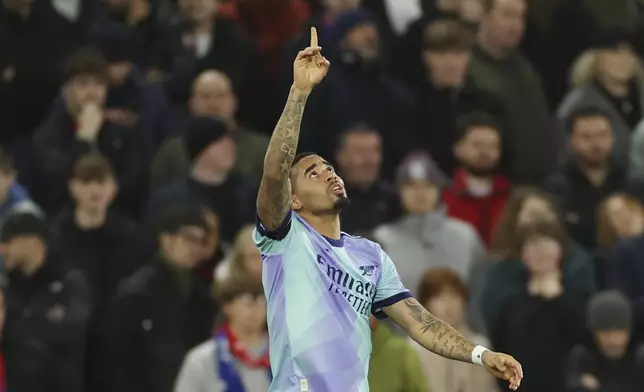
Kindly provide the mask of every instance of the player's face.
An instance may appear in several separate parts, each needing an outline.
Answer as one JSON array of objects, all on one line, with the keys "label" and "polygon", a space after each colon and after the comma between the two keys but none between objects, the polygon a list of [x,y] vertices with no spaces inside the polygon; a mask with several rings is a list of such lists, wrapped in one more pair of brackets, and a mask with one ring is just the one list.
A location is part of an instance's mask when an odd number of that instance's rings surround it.
[{"label": "player's face", "polygon": [[293,209],[297,211],[307,212],[318,215],[321,214],[338,213],[346,204],[348,200],[343,180],[337,175],[332,165],[321,157],[316,155],[312,155],[305,158],[298,162],[294,168],[296,171],[292,177],[293,181],[292,185],[293,189]]}]

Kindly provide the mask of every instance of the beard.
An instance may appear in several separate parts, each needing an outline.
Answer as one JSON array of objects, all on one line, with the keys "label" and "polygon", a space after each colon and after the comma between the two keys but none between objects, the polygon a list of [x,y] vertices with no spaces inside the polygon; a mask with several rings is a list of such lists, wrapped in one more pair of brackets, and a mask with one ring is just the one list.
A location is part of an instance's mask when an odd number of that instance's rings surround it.
[{"label": "beard", "polygon": [[349,198],[345,196],[341,196],[338,200],[336,200],[333,207],[333,211],[337,213],[337,212],[341,212],[344,208],[348,207],[351,203]]},{"label": "beard", "polygon": [[475,177],[488,177],[492,175],[496,172],[497,167],[496,165],[480,166],[470,164],[465,162],[461,162],[461,166],[466,172]]}]

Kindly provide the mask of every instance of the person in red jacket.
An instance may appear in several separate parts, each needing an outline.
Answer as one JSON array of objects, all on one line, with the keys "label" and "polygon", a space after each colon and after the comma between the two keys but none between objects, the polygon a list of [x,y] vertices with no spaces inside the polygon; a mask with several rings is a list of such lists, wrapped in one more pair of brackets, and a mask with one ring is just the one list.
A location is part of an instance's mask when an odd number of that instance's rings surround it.
[{"label": "person in red jacket", "polygon": [[480,113],[475,113],[462,117],[459,125],[460,137],[453,148],[460,167],[454,172],[452,185],[444,190],[443,197],[450,216],[466,221],[476,228],[484,242],[489,245],[492,233],[498,219],[505,206],[509,195],[510,183],[506,177],[498,173],[497,169],[501,155],[501,142],[500,127],[494,118]]}]

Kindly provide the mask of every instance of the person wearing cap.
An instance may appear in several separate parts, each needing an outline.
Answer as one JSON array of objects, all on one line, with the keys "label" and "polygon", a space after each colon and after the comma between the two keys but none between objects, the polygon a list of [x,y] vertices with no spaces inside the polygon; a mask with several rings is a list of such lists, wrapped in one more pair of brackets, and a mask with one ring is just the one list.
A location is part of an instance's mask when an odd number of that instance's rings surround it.
[{"label": "person wearing cap", "polygon": [[66,182],[75,162],[79,157],[91,152],[99,152],[105,156],[113,166],[120,185],[120,198],[116,206],[134,215],[140,208],[142,186],[145,182],[143,177],[140,145],[135,128],[122,124],[117,124],[105,117],[105,108],[108,86],[107,64],[100,52],[90,48],[83,48],[70,58],[65,70],[61,99],[54,102],[50,114],[35,132],[33,142],[37,180],[31,186],[34,199],[49,215],[55,215],[68,201]]},{"label": "person wearing cap", "polygon": [[85,375],[87,340],[93,303],[93,295],[87,280],[81,272],[66,268],[59,254],[53,251],[50,242],[50,230],[47,222],[37,215],[30,213],[16,213],[5,222],[0,238],[4,248],[6,268],[8,272],[8,285],[5,292],[7,312],[3,338],[3,347],[6,365],[7,388],[11,390],[24,391],[42,391],[45,384],[50,390],[76,392],[85,392]]},{"label": "person wearing cap", "polygon": [[93,38],[107,63],[107,73],[109,86],[106,100],[105,117],[113,123],[132,127],[136,129],[137,138],[142,150],[144,162],[150,162],[155,152],[164,140],[171,134],[168,102],[165,92],[160,84],[151,83],[147,81],[145,73],[135,61],[138,54],[136,36],[133,31],[122,25],[114,23],[97,32]]},{"label": "person wearing cap", "polygon": [[[631,143],[631,135],[644,114],[644,80],[641,76],[643,68],[632,47],[632,34],[627,29],[615,28],[599,33],[595,38],[593,45],[579,57],[571,69],[571,83],[573,88],[562,101],[557,110],[557,116],[560,123],[560,129],[565,130],[571,114],[581,107],[594,106],[604,110],[608,115],[613,129],[614,143],[613,155],[621,168],[627,168]],[[564,148],[560,160],[565,160],[571,150]]]},{"label": "person wearing cap", "polygon": [[272,377],[270,366],[268,347],[269,343],[266,324],[266,301],[261,283],[255,277],[248,275],[231,275],[213,285],[213,293],[223,311],[224,321],[216,328],[212,337],[194,348],[186,355],[174,385],[174,392],[199,392],[222,391],[249,392],[266,392],[269,388]]},{"label": "person wearing cap", "polygon": [[588,328],[594,336],[594,344],[588,347],[581,345],[575,347],[570,353],[566,370],[567,392],[638,392],[644,390],[644,346],[632,344],[631,333],[633,326],[632,304],[624,295],[617,291],[604,291],[596,294],[590,301],[587,308]]},{"label": "person wearing cap", "polygon": [[[268,137],[240,123],[237,118],[238,106],[238,98],[234,91],[230,78],[222,72],[215,70],[207,70],[202,73],[193,81],[188,118],[182,121],[189,124],[190,116],[210,116],[218,118],[227,124],[238,147],[238,157],[236,161],[234,171],[252,184],[258,186],[263,172],[264,155],[268,147]],[[184,141],[186,131],[183,126],[181,134],[166,140],[156,154],[153,160],[151,168],[151,188],[155,190],[186,174],[190,168],[190,162]]]},{"label": "person wearing cap", "polygon": [[189,173],[162,188],[152,195],[148,211],[150,217],[162,206],[179,203],[195,203],[203,205],[218,214],[222,223],[221,228],[222,239],[227,242],[232,242],[237,231],[246,223],[252,222],[252,218],[255,211],[252,188],[240,176],[233,172],[237,157],[237,147],[227,125],[221,120],[211,117],[193,117],[188,125],[184,139],[186,151],[191,162],[191,168]]},{"label": "person wearing cap", "polygon": [[431,267],[446,267],[455,270],[463,280],[468,281],[471,266],[485,257],[485,249],[478,235],[472,226],[466,222],[450,218],[441,199],[441,191],[447,184],[447,179],[428,155],[424,153],[411,153],[400,165],[397,171],[396,179],[404,214],[398,221],[375,228],[374,236],[397,262],[396,266],[405,287],[416,288],[422,272]]},{"label": "person wearing cap", "polygon": [[94,374],[91,391],[103,392],[132,391],[170,392],[184,357],[191,348],[208,338],[212,327],[212,317],[215,313],[215,306],[207,289],[203,290],[195,278],[194,269],[201,260],[208,242],[209,228],[202,207],[177,205],[163,209],[155,221],[156,237],[158,245],[156,255],[146,264],[120,284],[107,309],[101,325],[102,338],[98,341],[100,373]]}]

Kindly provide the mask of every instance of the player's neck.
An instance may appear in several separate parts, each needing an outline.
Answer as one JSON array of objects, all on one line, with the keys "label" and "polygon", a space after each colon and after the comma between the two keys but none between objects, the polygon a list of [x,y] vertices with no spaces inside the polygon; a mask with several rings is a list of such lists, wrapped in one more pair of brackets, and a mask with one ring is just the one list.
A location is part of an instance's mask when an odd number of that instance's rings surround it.
[{"label": "player's neck", "polygon": [[301,212],[300,215],[304,220],[320,234],[326,237],[337,240],[341,238],[341,231],[339,214],[330,214],[316,215],[305,212]]}]

